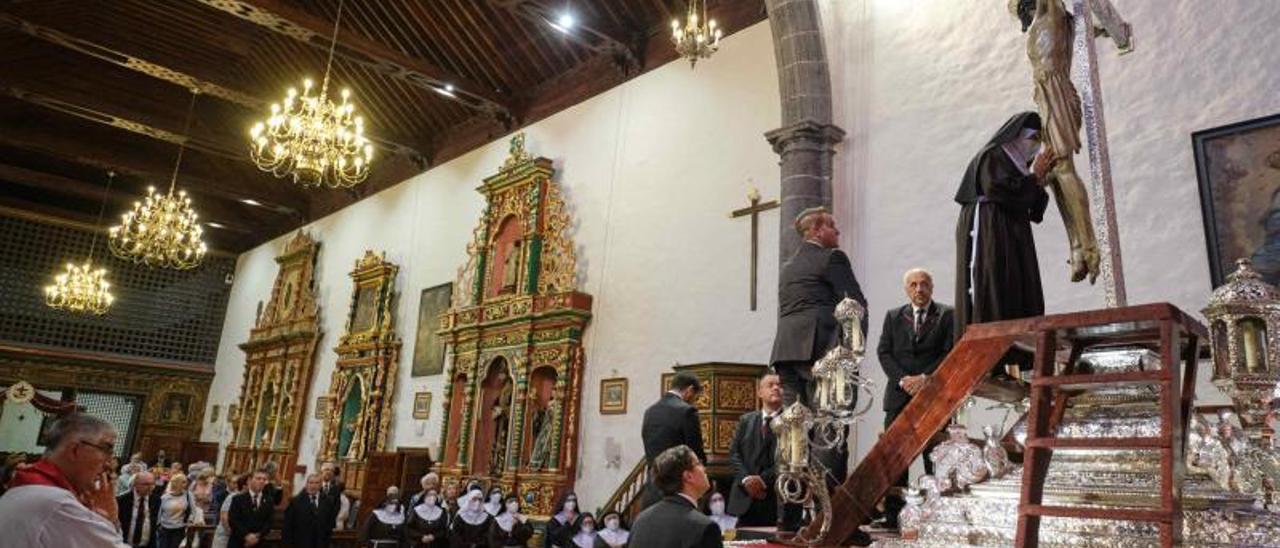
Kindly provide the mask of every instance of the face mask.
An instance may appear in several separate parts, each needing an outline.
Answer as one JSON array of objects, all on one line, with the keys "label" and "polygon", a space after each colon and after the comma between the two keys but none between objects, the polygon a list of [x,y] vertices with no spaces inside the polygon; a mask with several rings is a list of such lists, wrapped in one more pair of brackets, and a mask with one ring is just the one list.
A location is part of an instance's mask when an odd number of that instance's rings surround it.
[{"label": "face mask", "polygon": [[619,529],[620,523],[618,519],[610,519],[606,520],[606,528],[611,531],[615,531]]},{"label": "face mask", "polygon": [[582,526],[581,531],[586,534],[590,534],[594,532],[594,523],[589,522],[585,522]]},{"label": "face mask", "polygon": [[468,508],[473,511],[480,510],[481,506],[481,502],[477,499],[473,499],[469,504],[468,502]]},{"label": "face mask", "polygon": [[564,510],[572,512],[576,510],[576,500],[567,500],[564,504]]},{"label": "face mask", "polygon": [[724,502],[721,500],[717,500],[710,503],[710,509],[712,514],[723,514],[724,510]]},{"label": "face mask", "polygon": [[511,513],[516,513],[519,509],[519,504],[516,502],[509,502],[506,506],[506,510]]},{"label": "face mask", "polygon": [[501,494],[496,493],[491,495],[490,496],[489,498],[490,502],[497,503],[501,501]]},{"label": "face mask", "polygon": [[432,495],[425,497],[424,502],[429,505],[438,505],[438,499],[435,495]]},{"label": "face mask", "polygon": [[384,505],[384,509],[388,510],[389,511],[394,511],[398,509],[398,505],[395,503],[388,503]]}]

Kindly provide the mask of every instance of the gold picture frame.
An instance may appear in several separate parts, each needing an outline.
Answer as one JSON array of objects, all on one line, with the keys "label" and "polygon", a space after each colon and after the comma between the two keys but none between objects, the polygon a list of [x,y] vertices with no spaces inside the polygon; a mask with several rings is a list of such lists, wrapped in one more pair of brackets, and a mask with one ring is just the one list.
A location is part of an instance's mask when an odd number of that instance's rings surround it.
[{"label": "gold picture frame", "polygon": [[599,411],[601,415],[615,415],[626,414],[627,410],[628,388],[628,379],[620,377],[601,380]]},{"label": "gold picture frame", "polygon": [[429,420],[432,396],[431,392],[419,392],[415,393],[413,406],[412,417],[415,419]]},{"label": "gold picture frame", "polygon": [[328,416],[330,402],[328,397],[324,396],[318,396],[316,400],[314,415],[314,419],[323,420]]}]

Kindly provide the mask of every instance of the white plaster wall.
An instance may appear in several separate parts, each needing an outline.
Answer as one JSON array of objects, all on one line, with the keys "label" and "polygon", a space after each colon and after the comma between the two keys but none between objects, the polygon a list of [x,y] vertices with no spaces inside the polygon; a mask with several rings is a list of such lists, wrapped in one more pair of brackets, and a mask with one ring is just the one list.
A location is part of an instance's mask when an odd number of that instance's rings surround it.
[{"label": "white plaster wall", "polygon": [[[595,296],[594,317],[587,331],[578,492],[589,505],[602,504],[643,452],[638,432],[643,409],[657,397],[660,374],[674,364],[719,361],[765,363],[768,358],[776,317],[777,211],[762,215],[759,311],[748,311],[749,224],[746,219],[729,220],[728,211],[745,206],[748,189],[757,184],[766,200],[777,197],[778,161],[761,134],[777,127],[780,117],[776,74],[769,26],[764,22],[725,39],[721,52],[692,70],[683,62],[672,63],[526,128],[530,152],[552,158],[574,218],[582,290]],[[312,417],[315,397],[327,392],[336,357],[332,349],[343,329],[351,288],[348,272],[365,249],[382,251],[401,268],[397,283],[400,299],[396,320],[404,345],[395,397],[397,413],[392,444],[437,449],[441,423],[443,376],[409,378],[420,290],[453,279],[484,203],[475,188],[500,165],[508,150],[505,137],[305,227],[322,243],[317,274],[324,332],[302,436],[301,461],[312,466],[322,429]],[[267,299],[276,270],[274,260],[287,238],[281,237],[239,257],[208,405],[226,406],[236,400],[242,380],[244,357],[237,345],[247,339],[258,301]],[[601,416],[598,412],[599,380],[619,375],[631,378],[627,415]],[[434,394],[432,418],[425,422],[410,419],[413,393],[426,390]],[[203,440],[225,442],[232,434],[224,422],[204,429]],[[622,454],[620,466],[606,466],[607,454]]]},{"label": "white plaster wall", "polygon": [[[1013,112],[1034,109],[1024,37],[1002,0],[822,0],[827,47],[832,60],[836,122],[850,133],[837,156],[837,212],[846,228],[844,246],[852,251],[855,269],[870,301],[872,342],[877,342],[884,311],[905,303],[900,274],[918,264],[935,272],[936,298],[950,304],[954,299],[954,226],[959,207],[951,200],[970,157]],[[1119,57],[1109,41],[1098,41],[1120,233],[1130,304],[1167,301],[1197,315],[1211,290],[1190,133],[1280,111],[1280,65],[1273,54],[1280,49],[1280,2],[1269,0],[1169,0],[1157,2],[1111,0],[1133,26],[1137,50]],[[1102,287],[1068,283],[1066,266],[1067,248],[1061,220],[1052,211],[1035,230],[1049,313],[1102,307]],[[860,430],[858,452],[866,453],[879,431],[883,416],[877,407]],[[1202,374],[1198,389],[1202,400],[1221,398]],[[1000,419],[997,413],[974,413],[973,425]],[[873,356],[865,367],[882,383],[884,379]],[[1076,157],[1078,169],[1088,177],[1087,153]]]}]

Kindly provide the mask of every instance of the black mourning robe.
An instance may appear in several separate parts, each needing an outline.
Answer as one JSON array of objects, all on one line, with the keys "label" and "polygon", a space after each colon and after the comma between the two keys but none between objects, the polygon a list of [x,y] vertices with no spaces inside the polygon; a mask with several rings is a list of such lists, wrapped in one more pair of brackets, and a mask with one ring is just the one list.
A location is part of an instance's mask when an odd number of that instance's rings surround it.
[{"label": "black mourning robe", "polygon": [[495,523],[493,517],[485,513],[485,519],[478,524],[470,524],[459,515],[454,517],[453,522],[450,528],[449,541],[450,548],[488,548],[490,527]]},{"label": "black mourning robe", "polygon": [[521,547],[527,546],[528,542],[532,537],[534,532],[532,525],[527,521],[521,522],[515,519],[511,524],[511,528],[509,531],[503,528],[496,517],[492,520],[489,537],[490,542],[489,544],[490,548]]},{"label": "black mourning robe", "polygon": [[[406,524],[408,541],[409,546],[416,548],[447,548],[449,544],[449,514],[442,509],[439,516],[431,520],[426,519],[416,511],[416,507],[408,511],[408,520]],[[428,535],[434,537],[431,542],[423,543],[422,539]]]},{"label": "black mourning robe", "polygon": [[368,545],[384,548],[405,546],[405,540],[406,528],[404,523],[393,524],[382,521],[376,511],[369,514],[364,525],[360,530],[359,539],[362,546]]},{"label": "black mourning robe", "polygon": [[[1015,140],[1023,128],[1040,129],[1039,116],[1033,112],[1025,112],[1012,117],[971,161],[955,199],[962,207],[956,229],[956,278],[955,337],[960,338],[968,324],[1038,316],[1044,314],[1044,298],[1031,224],[1041,222],[1048,203],[1048,193],[1038,184],[1034,175],[1023,175],[1002,146]],[[1029,356],[1007,356],[1007,360],[1029,367]]]}]

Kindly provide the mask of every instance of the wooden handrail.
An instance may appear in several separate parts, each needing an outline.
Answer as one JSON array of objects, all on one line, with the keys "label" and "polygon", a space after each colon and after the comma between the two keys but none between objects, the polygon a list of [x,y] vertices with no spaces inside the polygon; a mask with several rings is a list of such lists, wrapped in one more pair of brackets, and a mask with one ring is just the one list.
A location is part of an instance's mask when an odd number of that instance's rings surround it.
[{"label": "wooden handrail", "polygon": [[641,458],[602,507],[598,515],[614,511],[620,513],[628,523],[632,522],[634,517],[636,504],[640,499],[645,486],[649,481],[649,468],[645,459]]}]

